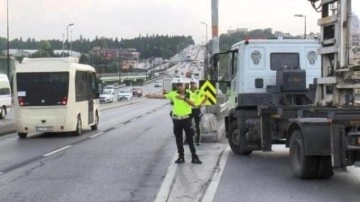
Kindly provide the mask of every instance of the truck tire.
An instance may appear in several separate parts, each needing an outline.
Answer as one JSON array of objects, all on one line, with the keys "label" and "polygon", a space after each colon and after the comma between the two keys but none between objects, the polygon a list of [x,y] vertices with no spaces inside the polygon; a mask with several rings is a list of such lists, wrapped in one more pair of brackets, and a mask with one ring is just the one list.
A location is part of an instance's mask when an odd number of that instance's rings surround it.
[{"label": "truck tire", "polygon": [[[230,131],[228,139],[230,147],[233,152],[238,155],[248,155],[252,153],[252,150],[246,150],[240,146],[240,136],[239,131],[238,129],[236,120],[234,121],[232,121],[230,127],[229,131]],[[243,135],[245,135],[244,133]]]},{"label": "truck tire", "polygon": [[291,137],[290,144],[290,151],[289,156],[290,160],[290,164],[292,171],[296,177],[303,179],[309,179],[316,178],[318,173],[318,160],[319,158],[315,156],[305,156],[305,147],[301,132],[299,131],[294,131]]},{"label": "truck tire", "polygon": [[317,178],[322,179],[328,179],[332,177],[334,173],[333,170],[332,165],[331,156],[319,156],[319,162],[318,167]]}]

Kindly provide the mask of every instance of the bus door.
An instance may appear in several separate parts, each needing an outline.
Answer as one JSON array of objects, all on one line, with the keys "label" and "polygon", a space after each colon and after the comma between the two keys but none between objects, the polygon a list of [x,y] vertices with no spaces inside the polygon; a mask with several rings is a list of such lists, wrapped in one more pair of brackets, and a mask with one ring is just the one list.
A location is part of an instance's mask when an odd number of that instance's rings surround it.
[{"label": "bus door", "polygon": [[94,122],[94,102],[95,102],[93,99],[89,99],[88,102],[88,122],[89,124]]},{"label": "bus door", "polygon": [[94,119],[95,114],[94,103],[96,103],[96,99],[98,99],[98,83],[96,78],[96,74],[93,72],[89,72],[88,75],[88,96],[88,122],[89,124],[94,123],[95,120]]}]

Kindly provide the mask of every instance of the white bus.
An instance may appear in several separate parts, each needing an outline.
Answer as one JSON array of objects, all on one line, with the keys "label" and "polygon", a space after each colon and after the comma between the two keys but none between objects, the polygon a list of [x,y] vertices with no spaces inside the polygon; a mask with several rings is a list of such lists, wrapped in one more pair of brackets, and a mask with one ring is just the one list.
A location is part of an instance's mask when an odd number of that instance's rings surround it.
[{"label": "white bus", "polygon": [[10,83],[7,75],[5,74],[0,74],[0,119],[4,119],[8,112],[10,111],[12,103],[11,98],[11,92]]},{"label": "white bus", "polygon": [[88,129],[97,130],[99,121],[99,94],[95,70],[92,66],[75,63],[72,58],[43,58],[31,59],[25,58],[22,63],[17,65],[14,77],[14,103],[17,131],[20,138],[26,138],[28,133],[47,132],[71,132],[75,135],[80,135],[84,129]]}]

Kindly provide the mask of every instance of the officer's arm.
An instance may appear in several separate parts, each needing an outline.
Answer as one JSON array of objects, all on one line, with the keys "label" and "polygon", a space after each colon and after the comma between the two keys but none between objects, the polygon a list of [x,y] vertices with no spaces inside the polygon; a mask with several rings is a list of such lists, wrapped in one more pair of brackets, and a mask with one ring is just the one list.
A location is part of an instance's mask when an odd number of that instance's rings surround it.
[{"label": "officer's arm", "polygon": [[208,98],[209,97],[205,94],[204,93],[204,98],[202,102],[201,101],[201,105],[203,105],[207,102]]},{"label": "officer's arm", "polygon": [[161,99],[165,99],[166,98],[164,94],[149,94],[145,95],[146,98],[150,98]]}]

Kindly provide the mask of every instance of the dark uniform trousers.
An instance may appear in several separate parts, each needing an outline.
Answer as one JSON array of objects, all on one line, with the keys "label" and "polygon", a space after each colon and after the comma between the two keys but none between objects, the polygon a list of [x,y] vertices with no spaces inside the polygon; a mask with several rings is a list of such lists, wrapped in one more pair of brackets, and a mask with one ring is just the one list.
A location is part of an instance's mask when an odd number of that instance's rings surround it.
[{"label": "dark uniform trousers", "polygon": [[179,157],[184,157],[183,137],[183,129],[185,132],[186,138],[188,142],[189,147],[192,155],[192,157],[197,157],[196,152],[196,151],[193,140],[194,131],[192,127],[192,118],[190,115],[190,117],[183,119],[173,119],[173,121],[174,129],[173,127],[175,137],[176,139],[176,143],[179,155]]},{"label": "dark uniform trousers", "polygon": [[195,124],[195,131],[196,129],[195,138],[195,142],[198,143],[200,142],[200,127],[201,109],[199,108],[193,108],[192,111],[192,117],[194,118]]}]

